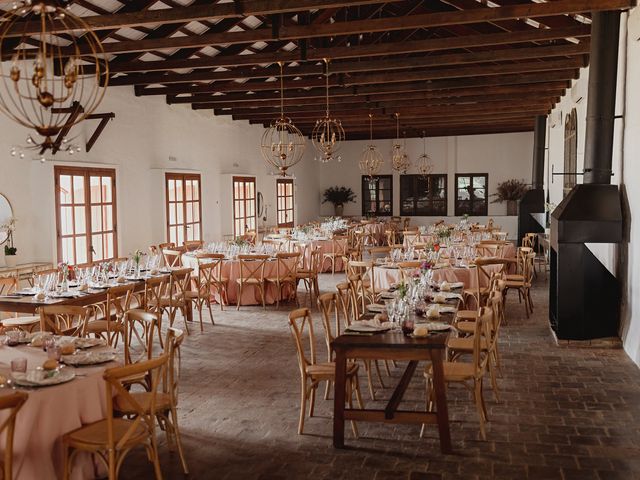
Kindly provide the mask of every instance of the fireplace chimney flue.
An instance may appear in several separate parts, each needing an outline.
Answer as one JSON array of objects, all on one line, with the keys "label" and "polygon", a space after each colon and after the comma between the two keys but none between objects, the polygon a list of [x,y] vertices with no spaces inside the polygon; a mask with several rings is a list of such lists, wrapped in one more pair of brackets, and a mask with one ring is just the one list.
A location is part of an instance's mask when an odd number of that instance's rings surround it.
[{"label": "fireplace chimney flue", "polygon": [[584,170],[584,184],[611,184],[615,112],[618,63],[618,51],[620,24],[620,11],[592,12],[592,37],[588,91],[588,101],[586,123]]}]

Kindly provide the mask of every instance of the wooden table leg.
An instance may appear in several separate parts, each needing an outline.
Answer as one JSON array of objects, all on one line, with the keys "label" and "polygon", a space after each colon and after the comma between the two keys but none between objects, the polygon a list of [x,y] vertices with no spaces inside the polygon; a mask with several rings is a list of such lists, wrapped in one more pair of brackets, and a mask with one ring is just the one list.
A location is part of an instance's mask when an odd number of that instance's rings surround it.
[{"label": "wooden table leg", "polygon": [[344,419],[345,397],[346,373],[346,358],[343,350],[336,350],[335,365],[334,408],[333,431],[333,444],[335,448],[344,448]]},{"label": "wooden table leg", "polygon": [[443,350],[433,349],[431,354],[433,373],[433,385],[435,397],[436,411],[441,449],[442,453],[451,453],[452,450],[446,394],[446,385],[444,381],[443,364]]},{"label": "wooden table leg", "polygon": [[394,414],[398,407],[412,379],[419,361],[412,360],[408,364],[404,373],[399,383],[393,393],[385,409],[385,419],[394,419]]}]

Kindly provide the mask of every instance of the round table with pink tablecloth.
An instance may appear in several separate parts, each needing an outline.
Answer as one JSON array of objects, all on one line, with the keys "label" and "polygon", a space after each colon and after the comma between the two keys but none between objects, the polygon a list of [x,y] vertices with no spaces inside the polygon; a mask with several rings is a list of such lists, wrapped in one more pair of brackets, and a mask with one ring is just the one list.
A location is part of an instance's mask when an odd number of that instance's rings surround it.
[{"label": "round table with pink tablecloth", "polygon": [[[77,376],[69,382],[57,385],[28,390],[29,398],[17,415],[14,438],[13,471],[14,479],[51,479],[62,478],[64,454],[62,439],[63,435],[78,428],[106,417],[106,387],[102,375],[105,369],[116,366],[116,361],[97,366],[75,369]],[[27,359],[27,368],[31,370],[41,365],[48,357],[42,349],[29,346],[10,347],[3,344],[0,348],[0,372],[9,377],[11,360],[20,357]],[[91,479],[106,473],[102,464],[95,460],[87,453],[81,452],[76,455],[73,462],[71,479]],[[8,412],[0,412],[0,422],[7,418]],[[0,445],[4,450],[4,434]]]},{"label": "round table with pink tablecloth", "polygon": [[[320,272],[332,272],[332,267],[330,257],[326,257],[323,255],[332,253],[334,248],[332,239],[326,239],[319,239],[301,240],[297,241],[297,244],[304,248],[305,261],[305,265],[310,265],[310,260],[311,252],[318,248],[320,251]],[[342,256],[337,256],[335,260],[335,271],[340,272],[344,271],[344,266]],[[344,240],[338,240],[339,248],[346,251],[347,246],[347,242],[345,238]]]}]

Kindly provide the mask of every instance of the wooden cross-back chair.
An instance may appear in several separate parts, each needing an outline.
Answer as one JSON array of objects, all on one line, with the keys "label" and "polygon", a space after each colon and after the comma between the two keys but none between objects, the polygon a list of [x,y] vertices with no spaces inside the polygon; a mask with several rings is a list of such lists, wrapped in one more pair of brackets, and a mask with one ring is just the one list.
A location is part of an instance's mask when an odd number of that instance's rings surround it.
[{"label": "wooden cross-back chair", "polygon": [[191,281],[191,276],[192,268],[181,268],[170,273],[168,289],[168,296],[164,298],[164,308],[168,310],[169,318],[169,326],[173,327],[177,312],[181,312],[187,334],[189,334],[187,315],[187,292],[190,291]]},{"label": "wooden cross-back chair", "polygon": [[237,310],[240,309],[242,294],[246,287],[252,287],[258,290],[263,308],[265,310],[265,278],[264,273],[266,261],[270,258],[268,255],[238,255],[239,276],[236,280],[239,289],[237,303]]},{"label": "wooden cross-back chair", "polygon": [[347,252],[347,240],[348,240],[346,236],[334,236],[331,241],[331,251],[323,254],[322,261],[322,270],[324,270],[324,266],[327,260],[331,261],[330,262],[332,274],[336,273],[335,272],[336,261],[343,258]]},{"label": "wooden cross-back chair", "polygon": [[182,265],[182,258],[183,250],[175,249],[170,249],[166,248],[162,249],[162,253],[165,264],[166,267],[171,268],[180,268]]},{"label": "wooden cross-back chair", "polygon": [[[490,338],[489,327],[491,323],[491,310],[487,308],[482,308],[474,325],[474,329],[471,354],[472,358],[470,362],[457,361],[453,362],[449,361],[443,362],[444,380],[446,384],[459,383],[463,385],[472,392],[480,424],[481,439],[486,440],[485,423],[489,420],[483,394],[483,379],[486,373],[489,354],[487,350],[482,350],[482,340]],[[424,374],[427,381],[427,390],[426,395],[427,411],[433,411],[435,394],[433,386],[433,367],[429,364]],[[420,435],[422,436],[425,430],[424,424]]]},{"label": "wooden cross-back chair", "polygon": [[[314,412],[316,391],[320,383],[324,381],[331,383],[335,383],[335,362],[318,362],[316,355],[316,343],[312,318],[309,308],[302,308],[290,312],[289,317],[290,330],[296,347],[301,383],[301,401],[298,428],[298,434],[303,434],[305,416],[307,401],[309,405],[309,417],[313,416]],[[349,407],[353,406],[352,398],[354,393],[360,407],[364,409],[358,381],[358,364],[349,362],[347,366],[346,396]],[[354,435],[358,436],[357,424],[351,422]]]},{"label": "wooden cross-back chair", "polygon": [[[484,301],[487,297],[496,274],[504,272],[505,266],[510,264],[509,260],[498,258],[492,258],[479,257],[475,259],[476,270],[476,284],[475,288],[468,288],[463,290],[463,297],[468,308],[469,304],[469,300],[474,300],[477,311],[484,305]],[[483,286],[484,282],[487,286]]]},{"label": "wooden cross-back chair", "polygon": [[4,436],[4,452],[2,462],[3,479],[13,479],[13,448],[16,418],[17,414],[28,399],[29,395],[26,392],[14,391],[0,396],[0,410],[7,416],[0,424],[0,437]]},{"label": "wooden cross-back chair", "polygon": [[224,305],[228,305],[228,295],[227,286],[229,279],[223,276],[223,268],[225,257],[225,255],[221,253],[206,253],[204,254],[198,254],[197,257],[199,266],[205,264],[205,263],[212,266],[204,273],[209,277],[205,280],[209,281],[212,288],[219,296],[220,309],[224,310]]},{"label": "wooden cross-back chair", "polygon": [[[376,302],[378,294],[375,281],[374,273],[373,269],[375,265],[373,261],[349,261],[347,265],[347,275],[358,275],[361,279],[364,292],[366,297],[362,303],[363,305]],[[359,291],[357,295],[361,295]]]},{"label": "wooden cross-back chair", "polygon": [[[139,309],[133,309],[126,312],[124,323],[123,339],[124,347],[124,361],[125,365],[133,364],[152,359],[154,352],[154,333],[158,332],[160,338],[159,314],[144,311]],[[130,387],[136,384],[140,385],[148,392],[151,387],[151,381],[146,372],[141,374],[133,376],[123,379],[123,383]],[[162,340],[160,344],[162,348]]]},{"label": "wooden cross-back chair", "polygon": [[43,306],[39,308],[40,320],[40,331],[45,332],[51,332],[55,335],[66,336],[82,337],[86,336],[86,330],[91,312],[91,308],[80,306],[73,306],[63,305],[61,306],[53,305]]},{"label": "wooden cross-back chair", "polygon": [[88,322],[85,330],[87,335],[93,335],[105,339],[110,346],[115,347],[117,344],[120,336],[123,332],[124,313],[130,309],[131,301],[135,285],[132,283],[110,287],[107,291],[107,295],[106,302],[101,305],[94,306],[96,314],[98,318],[92,321]]},{"label": "wooden cross-back chair", "polygon": [[[298,263],[299,267],[297,270],[296,275],[297,280],[303,282],[307,291],[309,292],[310,305],[313,305],[313,295],[315,294],[317,300],[319,293],[319,283],[318,278],[322,252],[320,247],[316,247],[311,251],[309,246],[299,246],[302,260]],[[303,260],[306,255],[308,257],[308,261]]]},{"label": "wooden cross-back chair", "polygon": [[294,253],[280,252],[276,254],[276,277],[266,277],[265,281],[269,284],[275,285],[277,291],[276,300],[276,308],[279,308],[280,299],[285,288],[290,287],[290,294],[287,300],[295,299],[296,304],[299,308],[299,303],[297,295],[297,272],[300,253],[296,252]]},{"label": "wooden cross-back chair", "polygon": [[523,273],[522,278],[514,280],[506,279],[505,298],[510,288],[518,291],[518,295],[520,303],[524,303],[526,316],[528,319],[533,310],[533,304],[530,291],[534,274],[534,265],[536,254],[534,251],[526,254],[524,258]]},{"label": "wooden cross-back chair", "polygon": [[192,251],[198,250],[203,248],[204,242],[201,240],[185,240],[183,243],[183,247],[187,252]]},{"label": "wooden cross-back chair", "polygon": [[[153,463],[156,480],[162,479],[162,475],[158,455],[155,425],[157,412],[158,386],[166,374],[168,355],[164,354],[159,357],[133,364],[106,370],[103,375],[106,385],[106,418],[79,428],[64,435],[63,444],[65,453],[63,471],[63,480],[69,480],[72,471],[73,461],[77,453],[84,451],[95,454],[107,468],[109,480],[116,480],[125,457],[135,446],[143,446],[147,453],[147,458]],[[135,396],[128,390],[125,380],[130,377],[146,373],[151,379],[151,388],[147,395],[140,397]],[[117,417],[111,412],[117,412],[119,405],[127,405],[128,418]]]},{"label": "wooden cross-back chair", "polygon": [[161,307],[162,301],[167,286],[166,277],[162,276],[158,277],[151,277],[145,281],[145,288],[143,298],[143,303],[142,308],[147,312],[156,314],[158,325],[157,332],[160,345],[162,346],[162,337],[161,333],[163,311]]},{"label": "wooden cross-back chair", "polygon": [[195,284],[195,290],[186,291],[186,300],[194,304],[199,313],[199,320],[201,332],[203,332],[203,310],[206,306],[209,312],[212,325],[215,325],[211,304],[213,297],[212,289],[214,284],[215,270],[222,263],[208,262],[204,262],[200,257],[198,260],[198,275],[193,279]]}]

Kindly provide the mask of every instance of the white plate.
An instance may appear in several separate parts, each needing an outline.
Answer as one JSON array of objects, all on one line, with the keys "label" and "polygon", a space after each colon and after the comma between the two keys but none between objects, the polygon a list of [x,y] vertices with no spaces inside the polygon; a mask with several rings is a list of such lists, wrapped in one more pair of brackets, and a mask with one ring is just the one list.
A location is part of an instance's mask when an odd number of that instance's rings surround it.
[{"label": "white plate", "polygon": [[360,324],[353,324],[347,328],[345,331],[350,332],[348,331],[361,333],[382,332],[390,330],[384,327],[377,327],[368,325]]},{"label": "white plate", "polygon": [[110,362],[115,359],[115,353],[110,351],[95,352],[91,351],[81,351],[71,355],[62,355],[61,360],[64,364],[76,366],[92,365]]},{"label": "white plate", "polygon": [[75,377],[75,373],[72,369],[60,368],[52,371],[40,370],[32,370],[25,373],[15,372],[11,373],[14,383],[21,386],[32,387],[49,386],[64,383],[73,380]]},{"label": "white plate", "polygon": [[380,313],[384,313],[386,310],[386,306],[381,304],[371,304],[366,306],[367,310],[371,312]]}]

